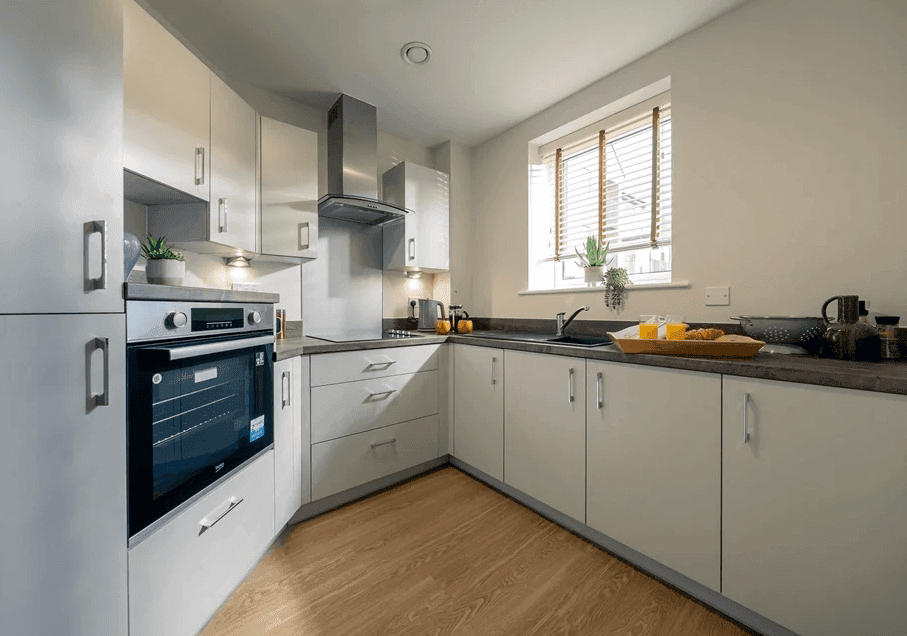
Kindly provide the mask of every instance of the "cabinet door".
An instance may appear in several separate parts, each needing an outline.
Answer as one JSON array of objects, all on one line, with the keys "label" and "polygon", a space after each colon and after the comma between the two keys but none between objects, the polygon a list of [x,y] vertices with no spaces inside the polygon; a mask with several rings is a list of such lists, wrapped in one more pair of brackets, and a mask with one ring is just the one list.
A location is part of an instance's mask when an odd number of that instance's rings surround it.
[{"label": "cabinet door", "polygon": [[525,493],[581,522],[585,522],[585,360],[513,351],[506,351],[505,408],[504,481]]},{"label": "cabinet door", "polygon": [[260,121],[261,239],[261,254],[298,258],[313,258],[317,257],[318,221],[317,203],[318,197],[317,133],[262,117]]},{"label": "cabinet door", "polygon": [[500,481],[504,479],[503,465],[504,451],[503,407],[504,403],[504,350],[464,345],[454,345],[454,456]]},{"label": "cabinet door", "polygon": [[160,24],[132,0],[124,1],[123,37],[123,93],[124,99],[123,164],[126,169],[207,201],[210,191],[211,74],[209,69]]},{"label": "cabinet door", "polygon": [[255,111],[217,76],[211,75],[211,192],[209,222],[209,241],[251,252],[256,252],[256,234],[258,222],[256,214],[256,173],[257,117]]},{"label": "cabinet door", "polygon": [[298,356],[275,363],[274,368],[274,408],[275,488],[275,529],[279,530],[285,525],[302,504],[301,453],[301,434],[300,430],[301,414],[301,361]]},{"label": "cabinet door", "polygon": [[117,0],[88,0],[78,3],[0,2],[0,87],[0,129],[2,133],[0,208],[4,231],[0,232],[0,271],[5,272],[0,299],[0,314],[122,312],[123,250],[122,99],[122,53],[121,6]]},{"label": "cabinet door", "polygon": [[298,384],[299,394],[297,413],[300,417],[299,435],[299,442],[298,447],[301,451],[295,455],[299,462],[297,469],[299,476],[299,481],[301,485],[300,500],[301,504],[309,503],[312,499],[311,442],[311,398],[310,381],[311,375],[310,356],[300,358],[300,380]]},{"label": "cabinet door", "polygon": [[[126,498],[125,317],[121,315],[48,316],[0,316],[0,340],[5,358],[0,369],[0,402],[3,406],[3,442],[0,446],[1,509],[0,540],[0,614],[3,618],[3,633],[30,636],[65,634],[74,636],[125,635],[127,631]],[[100,393],[106,400],[91,397]]]},{"label": "cabinet door", "polygon": [[720,592],[720,521],[721,381],[718,375],[589,361],[587,373],[587,488],[587,525],[715,590]]},{"label": "cabinet door", "polygon": [[[903,633],[907,618],[907,570],[904,559],[907,548],[907,397],[759,380],[725,377],[723,389],[723,594],[803,636],[839,636],[859,634],[886,636]],[[749,439],[744,443],[744,406]]]},{"label": "cabinet door", "polygon": [[406,163],[407,185],[418,189],[413,198],[416,202],[416,214],[406,218],[406,227],[407,250],[410,250],[410,239],[414,240],[415,263],[408,263],[422,269],[444,271],[449,270],[449,175],[417,164]]}]

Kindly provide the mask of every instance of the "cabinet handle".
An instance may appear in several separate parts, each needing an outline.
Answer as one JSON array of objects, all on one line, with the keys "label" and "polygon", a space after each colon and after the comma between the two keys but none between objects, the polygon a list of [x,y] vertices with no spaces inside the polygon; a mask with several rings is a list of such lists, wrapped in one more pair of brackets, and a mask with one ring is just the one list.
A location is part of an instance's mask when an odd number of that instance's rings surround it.
[{"label": "cabinet handle", "polygon": [[370,444],[372,449],[382,446],[394,443],[398,440],[395,438],[388,441],[377,443]]},{"label": "cabinet handle", "polygon": [[[99,220],[85,223],[83,227],[84,235],[84,268],[85,272],[84,291],[104,290],[107,289],[107,272],[108,268],[106,244],[106,220]],[[89,278],[89,269],[90,253],[89,255],[90,236],[95,233],[99,233],[101,237],[101,273],[99,278]]]},{"label": "cabinet handle", "polygon": [[[291,372],[287,371],[283,371],[281,379],[281,409],[291,405],[291,391],[289,390],[291,387]],[[284,386],[288,389],[285,392]],[[286,385],[283,383],[286,379]]]},{"label": "cabinet handle", "polygon": [[379,392],[369,393],[367,400],[370,400],[375,397],[380,396],[389,396],[397,391],[394,389],[391,389]]},{"label": "cabinet handle", "polygon": [[237,500],[236,497],[232,497],[228,500],[228,507],[211,521],[210,518],[214,513],[205,517],[200,521],[201,529],[198,535],[200,535],[212,527],[245,500],[241,498]]},{"label": "cabinet handle", "polygon": [[[310,243],[309,222],[298,223],[298,250],[301,251],[309,249]],[[305,240],[303,243],[303,234],[305,236]]]},{"label": "cabinet handle", "polygon": [[[205,147],[198,147],[196,150],[196,166],[195,185],[203,185],[205,182]],[[199,170],[199,163],[200,165],[200,173]]]},{"label": "cabinet handle", "polygon": [[366,359],[367,364],[366,371],[372,370],[379,371],[383,371],[388,369],[392,365],[397,361],[392,360],[377,362],[371,362],[370,360]]},{"label": "cabinet handle", "polygon": [[597,389],[597,408],[602,410],[603,406],[603,373],[599,372],[597,375],[596,387]]},{"label": "cabinet handle", "polygon": [[568,402],[574,402],[574,369],[570,368],[568,372]]},{"label": "cabinet handle", "polygon": [[409,239],[409,260],[411,261],[415,260],[416,256],[415,251],[415,239]]},{"label": "cabinet handle", "polygon": [[[90,412],[95,408],[101,406],[109,406],[109,339],[95,337],[86,345],[86,411]],[[103,351],[103,363],[104,367],[103,386],[103,392],[99,394],[92,393],[91,386],[91,359],[92,353],[99,349]]]},{"label": "cabinet handle", "polygon": [[748,407],[750,399],[750,393],[744,393],[743,398],[743,442],[744,444],[748,443],[750,439],[750,435],[748,431]]},{"label": "cabinet handle", "polygon": [[219,210],[220,230],[219,228],[220,233],[228,233],[228,200],[225,198],[220,198],[219,201]]},{"label": "cabinet handle", "polygon": [[496,384],[496,368],[497,358],[493,356],[492,360],[491,371],[491,384],[494,385]]}]

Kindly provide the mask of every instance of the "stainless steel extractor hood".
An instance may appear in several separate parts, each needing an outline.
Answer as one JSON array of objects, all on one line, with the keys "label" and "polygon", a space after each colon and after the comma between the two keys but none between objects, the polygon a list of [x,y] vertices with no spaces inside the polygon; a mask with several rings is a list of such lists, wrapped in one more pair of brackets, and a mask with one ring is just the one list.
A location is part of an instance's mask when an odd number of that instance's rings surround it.
[{"label": "stainless steel extractor hood", "polygon": [[327,160],[328,194],[320,199],[318,205],[318,216],[368,225],[383,225],[401,218],[413,211],[380,201],[377,197],[378,174],[377,153],[377,112],[376,107],[342,94],[328,112],[328,155]]}]

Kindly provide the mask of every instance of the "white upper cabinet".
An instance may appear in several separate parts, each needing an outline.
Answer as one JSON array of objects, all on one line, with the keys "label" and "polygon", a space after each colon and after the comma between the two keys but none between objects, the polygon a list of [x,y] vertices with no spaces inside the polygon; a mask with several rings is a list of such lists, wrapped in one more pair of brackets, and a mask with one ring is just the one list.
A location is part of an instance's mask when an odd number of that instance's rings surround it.
[{"label": "white upper cabinet", "polygon": [[402,220],[384,226],[384,269],[400,271],[416,271],[440,272],[449,270],[449,218],[450,196],[449,175],[411,162],[403,162],[383,174],[383,201],[414,211]]},{"label": "white upper cabinet", "polygon": [[5,274],[0,297],[0,314],[29,313],[123,313],[123,222],[122,125],[123,117],[121,5],[118,0],[88,0],[77,3],[0,2],[0,87],[0,135],[2,139],[0,205],[3,230],[0,234],[0,268]]},{"label": "white upper cabinet", "polygon": [[505,354],[506,375],[504,393],[504,482],[580,522],[585,522],[585,361],[580,359],[507,350]]},{"label": "white upper cabinet", "polygon": [[267,118],[260,117],[260,170],[261,192],[260,221],[260,253],[269,257],[304,258],[310,259],[317,257],[318,219],[317,203],[318,194],[317,133]]},{"label": "white upper cabinet", "polygon": [[804,636],[841,636],[857,634],[888,636],[903,634],[907,619],[907,567],[907,460],[907,396],[866,392],[724,376],[723,383],[723,595]]},{"label": "white upper cabinet", "polygon": [[454,362],[454,443],[453,456],[498,480],[503,482],[504,428],[504,350],[458,344],[453,348]]},{"label": "white upper cabinet", "polygon": [[721,379],[719,375],[589,360],[587,371],[587,523],[590,527],[718,592],[720,584],[721,416]]},{"label": "white upper cabinet", "polygon": [[124,0],[124,32],[123,77],[124,99],[123,164],[125,169],[208,202],[210,195],[211,71],[161,25],[132,0]]}]

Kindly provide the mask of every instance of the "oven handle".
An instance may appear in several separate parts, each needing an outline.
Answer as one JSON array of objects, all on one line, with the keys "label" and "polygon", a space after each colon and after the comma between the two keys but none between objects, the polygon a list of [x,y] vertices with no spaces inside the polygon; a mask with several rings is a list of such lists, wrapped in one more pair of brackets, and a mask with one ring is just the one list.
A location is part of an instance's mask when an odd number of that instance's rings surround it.
[{"label": "oven handle", "polygon": [[212,343],[171,347],[144,348],[143,351],[153,352],[167,355],[169,360],[173,361],[205,355],[244,349],[274,343],[275,339],[273,335]]}]

